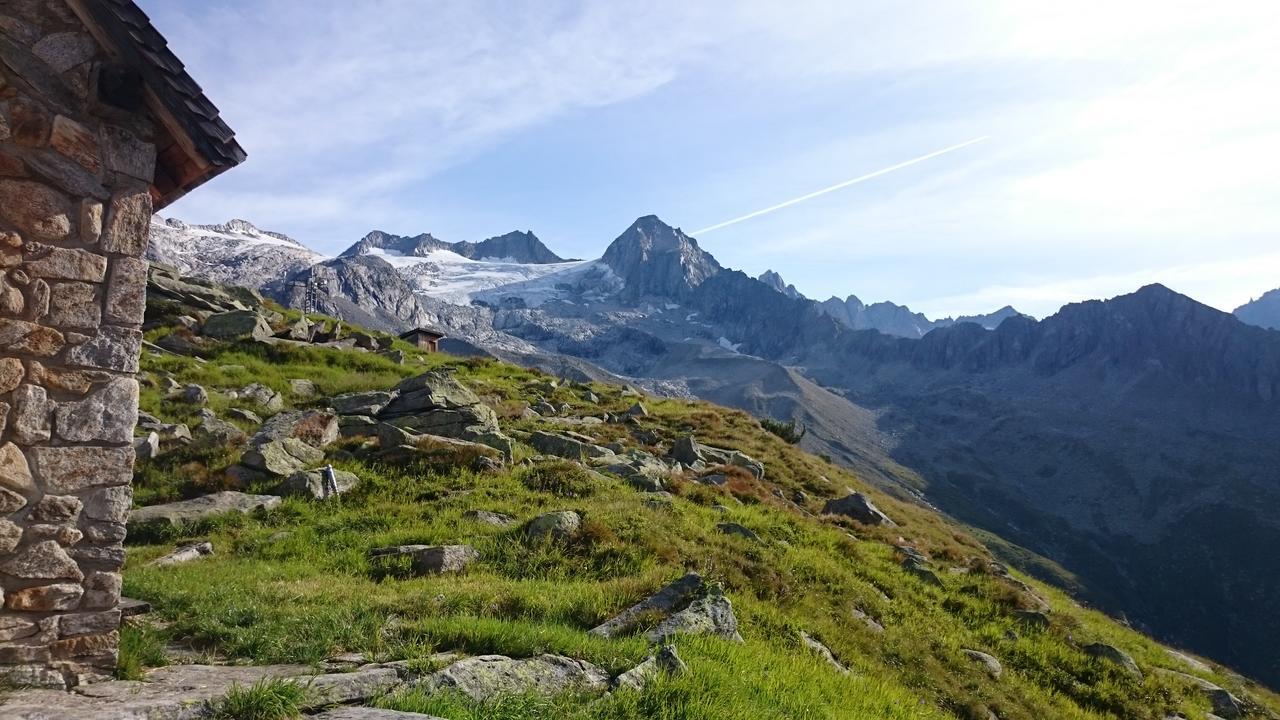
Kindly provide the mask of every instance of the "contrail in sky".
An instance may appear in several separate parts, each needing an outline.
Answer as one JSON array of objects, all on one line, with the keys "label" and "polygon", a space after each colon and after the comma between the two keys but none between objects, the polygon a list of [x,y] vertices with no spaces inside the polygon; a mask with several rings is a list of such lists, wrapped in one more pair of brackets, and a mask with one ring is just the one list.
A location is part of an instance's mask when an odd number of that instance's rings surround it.
[{"label": "contrail in sky", "polygon": [[983,136],[945,148],[857,177],[742,216],[694,231],[692,235],[699,235],[729,226],[797,204],[844,188],[856,184],[879,177],[898,170],[987,140],[990,136]]}]

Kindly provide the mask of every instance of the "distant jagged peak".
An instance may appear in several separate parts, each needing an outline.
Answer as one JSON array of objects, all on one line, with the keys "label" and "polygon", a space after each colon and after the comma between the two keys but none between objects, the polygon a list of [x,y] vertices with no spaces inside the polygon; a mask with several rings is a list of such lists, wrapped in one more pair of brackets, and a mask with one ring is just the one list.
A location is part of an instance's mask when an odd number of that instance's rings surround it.
[{"label": "distant jagged peak", "polygon": [[235,237],[242,237],[251,241],[272,239],[305,248],[302,243],[285,234],[261,229],[253,223],[244,219],[234,218],[222,223],[208,224],[193,224],[174,217],[166,218],[154,214],[151,225],[187,235],[211,235]]},{"label": "distant jagged peak", "polygon": [[1257,298],[1235,309],[1232,313],[1241,321],[1254,326],[1276,330],[1280,330],[1280,289],[1275,289],[1267,292]]},{"label": "distant jagged peak", "polygon": [[424,233],[414,236],[400,236],[375,229],[342,253],[342,257],[369,254],[377,251],[407,257],[425,257],[436,251],[447,251],[472,260],[498,260],[526,264],[551,264],[565,261],[545,246],[532,231],[514,231],[475,243],[467,241],[449,242],[441,240],[429,233]]},{"label": "distant jagged peak", "polygon": [[670,226],[653,214],[639,218],[611,243],[601,258],[624,282],[623,300],[635,300],[642,296],[678,298],[723,269],[713,256],[700,248],[696,240],[677,228]]},{"label": "distant jagged peak", "polygon": [[760,275],[757,279],[778,292],[795,299],[804,299],[804,297],[793,284],[787,284],[779,273],[769,269]]}]

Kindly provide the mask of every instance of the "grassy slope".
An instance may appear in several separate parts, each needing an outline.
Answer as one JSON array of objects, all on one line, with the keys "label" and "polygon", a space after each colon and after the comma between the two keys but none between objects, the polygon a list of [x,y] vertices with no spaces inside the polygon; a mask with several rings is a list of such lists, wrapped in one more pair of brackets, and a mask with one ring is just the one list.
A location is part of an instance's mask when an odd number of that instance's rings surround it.
[{"label": "grassy slope", "polygon": [[[292,500],[263,517],[228,517],[207,525],[131,539],[125,594],[150,600],[169,625],[164,633],[222,655],[259,662],[316,662],[341,651],[362,651],[383,659],[423,659],[442,649],[523,656],[549,651],[587,659],[617,673],[647,656],[643,639],[598,640],[583,631],[691,568],[724,583],[738,613],[746,645],[690,637],[678,643],[691,674],[599,700],[514,698],[482,708],[453,698],[406,695],[383,699],[386,706],[435,713],[451,718],[962,718],[1022,720],[1049,718],[1160,718],[1174,710],[1201,719],[1209,704],[1184,684],[1149,671],[1142,682],[1086,656],[1078,647],[1098,640],[1129,650],[1144,669],[1160,666],[1187,671],[1156,644],[1040,585],[1036,589],[1054,605],[1052,626],[1041,631],[1019,626],[1012,615],[1026,600],[1009,582],[966,567],[981,568],[989,552],[964,529],[927,510],[893,501],[866,488],[857,478],[774,437],[743,413],[696,402],[649,399],[645,425],[669,439],[689,429],[708,444],[740,449],[767,464],[766,482],[736,477],[725,489],[676,481],[673,504],[654,504],[620,480],[596,481],[570,498],[527,488],[523,470],[481,474],[454,467],[384,467],[348,457],[335,463],[367,481],[356,493],[326,504]],[[228,345],[216,349],[205,363],[177,356],[144,357],[144,370],[206,385],[211,391],[263,381],[303,408],[311,401],[289,396],[289,378],[311,378],[325,396],[360,389],[382,389],[430,367],[447,365],[501,413],[504,429],[517,436],[546,422],[515,419],[548,378],[535,372],[494,362],[427,356],[402,366],[368,353]],[[373,580],[364,555],[372,547],[409,543],[470,543],[480,550],[483,559],[462,576]],[[139,468],[137,504],[168,501],[230,486],[220,472],[234,454],[176,452]],[[462,517],[471,508],[504,512],[522,520],[550,510],[575,509],[587,520],[583,536],[569,544],[529,546],[516,530],[487,526]],[[807,493],[804,510],[817,514],[824,498],[843,494],[847,487],[869,492],[900,527],[882,530],[815,517],[773,494]],[[188,565],[162,569],[143,567],[177,540],[212,539],[217,555]],[[945,587],[928,586],[899,568],[892,544],[901,538],[930,554]],[[578,389],[562,387],[549,396],[587,414],[623,410],[633,402],[616,387],[593,386],[600,406],[586,406]],[[143,389],[143,408],[170,421],[191,420],[191,408],[168,401],[154,387]],[[820,638],[854,673],[842,675],[802,648],[800,629]],[[1004,675],[994,681],[960,649],[982,649],[1003,661]],[[717,522],[738,521],[763,537],[760,544],[716,532]],[[585,428],[601,440],[636,443],[623,424]],[[879,635],[850,615],[857,606],[887,629]],[[134,629],[131,644],[142,655],[155,640]],[[1201,673],[1222,686],[1241,689],[1230,677]],[[224,411],[229,401],[212,391],[214,410]],[[573,469],[555,465],[547,472],[571,474]]]}]

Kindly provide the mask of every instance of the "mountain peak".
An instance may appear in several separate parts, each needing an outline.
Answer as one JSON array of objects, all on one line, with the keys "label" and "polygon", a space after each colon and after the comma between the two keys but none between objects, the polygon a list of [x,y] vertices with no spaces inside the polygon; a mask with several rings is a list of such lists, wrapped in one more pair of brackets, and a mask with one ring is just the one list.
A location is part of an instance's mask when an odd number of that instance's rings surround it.
[{"label": "mountain peak", "polygon": [[1266,292],[1260,297],[1235,309],[1233,313],[1240,321],[1248,324],[1271,329],[1280,330],[1280,288]]},{"label": "mountain peak", "polygon": [[665,223],[655,215],[647,215],[639,218],[608,247],[601,260],[625,281],[624,299],[634,300],[646,295],[674,298],[681,297],[722,269],[714,257],[700,248],[695,239]]},{"label": "mountain peak", "polygon": [[794,285],[788,284],[783,279],[780,274],[770,269],[761,274],[757,279],[778,292],[793,298],[802,298],[803,296]]}]

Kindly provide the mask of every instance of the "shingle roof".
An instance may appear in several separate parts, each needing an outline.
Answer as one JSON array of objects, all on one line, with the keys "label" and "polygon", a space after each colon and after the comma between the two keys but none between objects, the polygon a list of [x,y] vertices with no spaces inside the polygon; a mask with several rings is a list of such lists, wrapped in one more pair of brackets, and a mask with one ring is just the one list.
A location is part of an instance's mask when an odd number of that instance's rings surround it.
[{"label": "shingle roof", "polygon": [[193,179],[185,177],[175,181],[174,196],[178,196],[218,174],[244,161],[247,155],[235,138],[235,132],[220,118],[218,109],[205,95],[202,89],[186,71],[182,62],[168,47],[167,41],[151,23],[144,11],[131,0],[80,0],[97,25],[107,36],[123,61],[135,69],[210,167]]},{"label": "shingle roof", "polygon": [[445,334],[433,329],[420,327],[418,328],[414,328],[404,332],[398,337],[401,339],[407,339],[414,335],[421,334],[433,336],[440,338],[446,337]]}]

